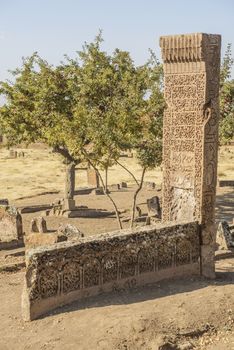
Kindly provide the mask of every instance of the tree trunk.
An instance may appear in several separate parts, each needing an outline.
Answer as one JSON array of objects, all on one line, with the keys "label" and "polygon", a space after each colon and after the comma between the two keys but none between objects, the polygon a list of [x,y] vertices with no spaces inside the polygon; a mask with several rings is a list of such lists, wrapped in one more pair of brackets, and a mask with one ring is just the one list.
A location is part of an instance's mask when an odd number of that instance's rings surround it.
[{"label": "tree trunk", "polygon": [[146,168],[143,168],[141,180],[139,185],[137,189],[134,194],[133,200],[132,215],[131,221],[130,228],[133,228],[135,217],[136,203],[137,197],[139,193],[142,188],[144,177],[146,170]]},{"label": "tree trunk", "polygon": [[72,162],[68,164],[67,165],[66,171],[65,186],[65,199],[73,199],[74,195],[75,187],[75,164],[76,163]]},{"label": "tree trunk", "polygon": [[108,192],[108,167],[106,167],[105,170],[105,191]]}]

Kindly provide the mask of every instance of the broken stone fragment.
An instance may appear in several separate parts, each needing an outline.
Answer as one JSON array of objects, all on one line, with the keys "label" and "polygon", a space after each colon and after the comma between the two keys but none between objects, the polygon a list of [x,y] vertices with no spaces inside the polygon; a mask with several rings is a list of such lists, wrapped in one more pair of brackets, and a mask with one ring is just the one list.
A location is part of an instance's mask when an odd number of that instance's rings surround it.
[{"label": "broken stone fragment", "polygon": [[234,247],[234,235],[231,230],[227,222],[225,221],[221,221],[218,226],[218,228],[216,236],[216,241],[217,249],[220,250],[224,249],[225,250],[229,248]]},{"label": "broken stone fragment", "polygon": [[31,220],[31,225],[30,230],[31,232],[40,233],[45,233],[47,232],[47,228],[46,221],[43,217],[36,217]]},{"label": "broken stone fragment", "polygon": [[9,204],[9,203],[8,199],[4,198],[5,199],[0,199],[0,206],[8,206]]},{"label": "broken stone fragment", "polygon": [[84,235],[76,226],[69,224],[63,224],[59,226],[58,231],[58,235],[66,236],[69,241],[72,241],[77,240],[83,237],[84,237]]},{"label": "broken stone fragment", "polygon": [[22,218],[16,207],[12,206],[5,205],[1,205],[0,208],[0,241],[3,242],[9,242],[15,240],[22,240],[23,236],[23,233]]}]

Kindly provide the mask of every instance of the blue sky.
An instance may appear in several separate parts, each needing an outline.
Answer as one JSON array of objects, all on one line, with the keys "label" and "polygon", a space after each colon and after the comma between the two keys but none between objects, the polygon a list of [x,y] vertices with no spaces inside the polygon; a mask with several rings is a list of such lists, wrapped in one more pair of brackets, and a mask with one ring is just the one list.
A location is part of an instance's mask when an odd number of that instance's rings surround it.
[{"label": "blue sky", "polygon": [[73,56],[76,50],[80,50],[84,41],[92,41],[99,29],[103,30],[104,43],[103,48],[110,53],[117,47],[124,50],[128,50],[137,64],[143,64],[149,56],[147,48],[152,48],[160,58],[159,41],[159,35],[201,32],[221,34],[223,51],[229,42],[233,44],[233,56],[234,54],[234,0],[198,0],[194,1],[176,0],[159,1],[155,0],[52,0],[0,0],[0,81],[9,77],[8,69],[13,69],[20,65],[22,56],[31,55],[34,51],[38,51],[40,55],[51,63],[56,64],[62,60],[64,53]]}]

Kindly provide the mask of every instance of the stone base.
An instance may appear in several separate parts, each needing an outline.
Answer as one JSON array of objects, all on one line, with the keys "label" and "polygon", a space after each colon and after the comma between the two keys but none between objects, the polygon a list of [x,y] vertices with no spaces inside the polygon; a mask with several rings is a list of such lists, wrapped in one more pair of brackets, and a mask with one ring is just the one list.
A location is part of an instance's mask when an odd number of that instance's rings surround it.
[{"label": "stone base", "polygon": [[14,240],[7,242],[0,242],[0,250],[4,250],[13,249],[21,247],[25,246],[24,245],[23,239],[18,239],[20,240]]},{"label": "stone base", "polygon": [[209,245],[201,245],[201,275],[207,278],[214,279],[215,279],[215,248]]},{"label": "stone base", "polygon": [[62,216],[67,218],[84,217],[89,217],[94,218],[112,216],[110,215],[115,215],[115,212],[111,211],[94,209],[88,209],[90,208],[83,206],[85,207],[77,207],[73,210],[69,210],[57,209],[52,208],[51,210],[46,210],[44,213],[45,216]]},{"label": "stone base", "polygon": [[69,211],[63,211],[65,212],[61,215],[68,218],[82,217],[86,217],[89,218],[89,217],[93,218],[104,217],[109,216],[115,214],[114,212],[105,211],[101,210],[90,209],[86,208],[88,209],[77,209]]},{"label": "stone base", "polygon": [[73,199],[67,199],[65,198],[63,202],[63,209],[66,210],[74,210],[75,208],[75,200]]}]

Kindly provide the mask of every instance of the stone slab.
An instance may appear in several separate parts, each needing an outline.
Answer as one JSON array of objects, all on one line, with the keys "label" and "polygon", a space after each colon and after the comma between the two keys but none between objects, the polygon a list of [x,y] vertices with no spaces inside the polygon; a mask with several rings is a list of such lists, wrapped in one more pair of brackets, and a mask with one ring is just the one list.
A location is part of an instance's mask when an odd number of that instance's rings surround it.
[{"label": "stone slab", "polygon": [[50,247],[43,247],[26,251],[26,273],[22,301],[22,311],[24,320],[32,320],[62,305],[91,296],[115,290],[126,290],[136,286],[155,282],[164,279],[185,276],[199,275],[200,271],[199,227],[197,221],[192,223],[168,224],[143,227],[132,230],[123,230],[92,237],[80,238],[79,242],[72,243],[68,242],[58,243]]}]

